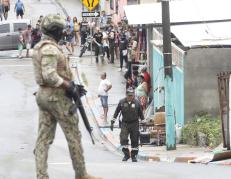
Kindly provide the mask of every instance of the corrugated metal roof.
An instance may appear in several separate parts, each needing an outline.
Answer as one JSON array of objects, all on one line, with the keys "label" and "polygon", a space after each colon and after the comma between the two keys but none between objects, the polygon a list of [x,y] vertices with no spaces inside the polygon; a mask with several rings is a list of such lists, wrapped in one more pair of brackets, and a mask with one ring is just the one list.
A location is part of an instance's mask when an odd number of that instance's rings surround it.
[{"label": "corrugated metal roof", "polygon": [[[212,20],[227,19],[231,19],[230,10],[231,5],[231,1],[229,0],[181,0],[177,1],[170,1],[170,22],[180,22],[197,21]],[[125,13],[128,19],[129,24],[145,24],[162,23],[161,3],[154,3],[150,4],[130,5],[124,6]]]},{"label": "corrugated metal roof", "polygon": [[201,24],[185,25],[173,26],[171,27],[171,31],[179,40],[185,47],[201,46],[222,45],[231,45],[231,22],[221,22],[219,23],[213,23]]}]

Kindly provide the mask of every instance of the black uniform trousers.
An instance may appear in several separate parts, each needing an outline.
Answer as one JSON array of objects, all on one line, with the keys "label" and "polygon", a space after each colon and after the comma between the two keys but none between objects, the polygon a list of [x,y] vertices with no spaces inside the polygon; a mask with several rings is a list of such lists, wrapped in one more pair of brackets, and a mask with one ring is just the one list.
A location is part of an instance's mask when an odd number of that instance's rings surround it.
[{"label": "black uniform trousers", "polygon": [[99,54],[100,56],[101,48],[100,50],[101,47],[97,45],[95,45],[95,52],[96,62],[97,64],[99,60],[98,59]]},{"label": "black uniform trousers", "polygon": [[128,57],[126,54],[124,57],[123,52],[123,50],[120,50],[120,68],[124,67],[123,66],[123,62],[124,60],[126,64],[126,68],[127,66]]},{"label": "black uniform trousers", "polygon": [[110,44],[109,45],[109,51],[111,59],[110,60],[111,63],[114,63],[114,57],[115,49],[115,45],[116,44],[112,43]]},{"label": "black uniform trousers", "polygon": [[136,123],[136,121],[132,123],[126,123],[122,121],[121,127],[120,138],[120,142],[121,146],[127,146],[128,144],[128,138],[130,134],[131,146],[133,148],[138,148],[139,144],[139,124],[138,120]]}]

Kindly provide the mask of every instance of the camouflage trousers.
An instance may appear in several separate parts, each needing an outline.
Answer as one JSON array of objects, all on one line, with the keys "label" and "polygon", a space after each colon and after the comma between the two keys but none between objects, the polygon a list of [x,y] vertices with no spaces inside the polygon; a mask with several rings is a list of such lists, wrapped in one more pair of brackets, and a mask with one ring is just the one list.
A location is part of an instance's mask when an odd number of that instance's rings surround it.
[{"label": "camouflage trousers", "polygon": [[76,177],[78,176],[82,176],[86,175],[85,160],[84,162],[83,151],[81,141],[81,134],[78,127],[78,119],[77,114],[71,116],[68,112],[70,105],[72,104],[70,99],[66,97],[62,89],[43,89],[41,87],[36,96],[36,100],[39,108],[39,120],[38,137],[36,142],[35,153],[36,167],[37,179],[49,179],[47,171],[48,165],[47,163],[49,146],[52,144],[54,139],[57,123],[61,126],[62,131],[63,131],[67,141],[72,162],[73,168],[74,168]]}]

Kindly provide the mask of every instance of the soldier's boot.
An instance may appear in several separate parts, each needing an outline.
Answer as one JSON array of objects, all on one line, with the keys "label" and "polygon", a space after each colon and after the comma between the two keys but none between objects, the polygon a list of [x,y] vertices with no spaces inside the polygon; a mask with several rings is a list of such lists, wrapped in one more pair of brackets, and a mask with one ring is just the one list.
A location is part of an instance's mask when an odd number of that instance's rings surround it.
[{"label": "soldier's boot", "polygon": [[101,177],[97,177],[89,175],[84,175],[86,176],[81,176],[75,178],[77,179],[103,179]]},{"label": "soldier's boot", "polygon": [[138,150],[132,150],[131,153],[132,162],[137,162],[137,158]]},{"label": "soldier's boot", "polygon": [[124,157],[123,157],[122,161],[127,161],[130,157],[130,153],[128,148],[122,148],[122,152],[124,153]]}]

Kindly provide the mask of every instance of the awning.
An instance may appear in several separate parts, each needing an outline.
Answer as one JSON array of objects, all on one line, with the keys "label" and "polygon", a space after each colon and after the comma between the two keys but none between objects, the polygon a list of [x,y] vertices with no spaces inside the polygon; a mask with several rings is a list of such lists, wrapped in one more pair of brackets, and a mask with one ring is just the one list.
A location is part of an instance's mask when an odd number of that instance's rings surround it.
[{"label": "awning", "polygon": [[[229,0],[212,0],[214,1],[208,0],[186,0],[182,1],[170,1],[170,22],[186,22],[203,21],[216,20],[231,19],[230,13],[231,1]],[[130,5],[124,6],[125,13],[127,17],[129,24],[145,24],[162,23],[162,12],[161,3],[154,3],[150,4]]]},{"label": "awning", "polygon": [[[170,1],[170,18],[171,23],[188,22],[200,22],[229,19],[227,22],[206,23],[181,25],[171,26],[171,31],[179,40],[185,47],[206,46],[214,46],[231,45],[231,17],[230,13],[231,1],[229,0],[221,0],[217,1],[205,0],[187,0],[183,1]],[[146,4],[125,6],[124,8],[129,24],[162,24],[161,3],[153,3],[151,4]]]},{"label": "awning", "polygon": [[231,44],[231,22],[222,22],[218,23],[200,24],[187,25],[171,26],[171,31],[185,47],[206,46],[226,46],[224,45],[230,46]]}]

